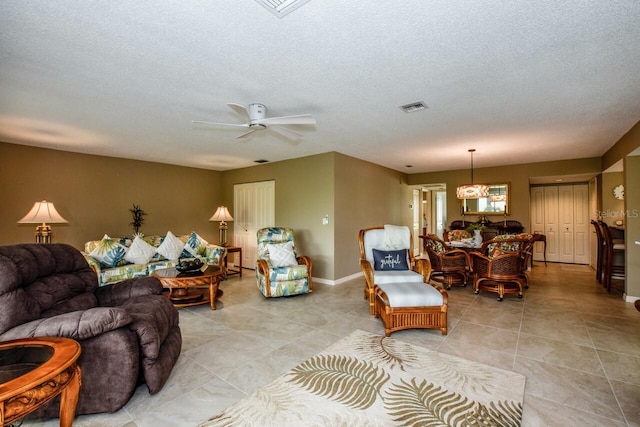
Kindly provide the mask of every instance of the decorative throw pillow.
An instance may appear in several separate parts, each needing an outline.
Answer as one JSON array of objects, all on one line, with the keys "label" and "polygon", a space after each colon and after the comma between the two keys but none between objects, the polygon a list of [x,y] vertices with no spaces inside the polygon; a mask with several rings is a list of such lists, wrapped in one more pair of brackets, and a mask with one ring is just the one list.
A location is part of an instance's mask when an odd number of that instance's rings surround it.
[{"label": "decorative throw pillow", "polygon": [[192,231],[184,245],[182,256],[185,257],[195,257],[201,255],[205,255],[208,242],[201,237],[194,231]]},{"label": "decorative throw pillow", "polygon": [[373,250],[374,264],[374,270],[382,271],[389,270],[409,270],[408,261],[407,249],[388,251],[379,250],[374,248]]},{"label": "decorative throw pillow", "polygon": [[177,237],[170,231],[168,231],[165,237],[160,245],[155,251],[165,258],[169,260],[178,260],[183,251],[185,244]]},{"label": "decorative throw pillow", "polygon": [[501,255],[504,255],[505,253],[500,246],[501,245],[495,244],[493,248],[489,251],[489,258],[494,258]]},{"label": "decorative throw pillow", "polygon": [[156,248],[152,246],[140,237],[136,236],[130,246],[127,252],[124,257],[125,260],[131,263],[136,264],[147,264],[152,258],[155,254]]},{"label": "decorative throw pillow", "polygon": [[289,242],[274,244],[266,244],[269,255],[272,267],[281,267],[288,266],[297,265],[297,262],[293,248],[293,241],[287,241]]},{"label": "decorative throw pillow", "polygon": [[410,237],[410,229],[406,226],[384,225],[384,244],[387,248],[397,250],[403,249],[409,247]]},{"label": "decorative throw pillow", "polygon": [[98,260],[103,265],[107,267],[115,267],[125,256],[127,248],[105,234],[103,238],[96,247],[89,255]]}]

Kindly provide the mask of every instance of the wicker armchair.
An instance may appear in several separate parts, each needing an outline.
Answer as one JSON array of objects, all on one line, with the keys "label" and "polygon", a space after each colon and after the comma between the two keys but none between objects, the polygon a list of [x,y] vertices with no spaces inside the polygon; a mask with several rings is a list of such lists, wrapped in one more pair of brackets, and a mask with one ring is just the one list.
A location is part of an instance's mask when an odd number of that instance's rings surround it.
[{"label": "wicker armchair", "polygon": [[474,291],[477,295],[481,290],[498,293],[498,301],[502,301],[505,294],[518,293],[518,298],[522,298],[524,289],[528,287],[528,277],[526,272],[533,243],[532,239],[516,238],[512,236],[498,236],[500,237],[484,243],[480,252],[471,252],[472,267],[474,275]]},{"label": "wicker armchair", "polygon": [[435,235],[431,234],[424,237],[424,249],[428,256],[431,263],[432,271],[430,279],[434,281],[442,284],[449,290],[453,284],[460,284],[466,287],[470,273],[470,258],[466,251],[459,249],[449,249],[442,240]]},{"label": "wicker armchair", "polygon": [[375,315],[375,292],[374,288],[376,284],[399,283],[417,282],[418,283],[427,283],[431,274],[431,265],[428,259],[415,258],[413,252],[413,239],[408,227],[402,227],[405,231],[405,238],[400,246],[406,251],[408,269],[387,271],[374,268],[375,264],[373,250],[388,250],[392,249],[385,240],[385,227],[379,226],[360,230],[358,239],[360,251],[360,264],[365,280],[364,297],[369,303],[369,313]]}]

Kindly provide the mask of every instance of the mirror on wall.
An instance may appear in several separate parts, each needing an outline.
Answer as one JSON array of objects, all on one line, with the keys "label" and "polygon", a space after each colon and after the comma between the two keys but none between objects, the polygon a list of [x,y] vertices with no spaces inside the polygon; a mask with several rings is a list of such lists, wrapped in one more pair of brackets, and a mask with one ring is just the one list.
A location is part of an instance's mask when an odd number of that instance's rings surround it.
[{"label": "mirror on wall", "polygon": [[509,183],[502,183],[498,184],[487,184],[489,187],[489,196],[477,199],[463,199],[462,203],[463,215],[469,215],[477,214],[486,215],[507,215],[511,212],[509,211],[510,199],[510,187]]}]

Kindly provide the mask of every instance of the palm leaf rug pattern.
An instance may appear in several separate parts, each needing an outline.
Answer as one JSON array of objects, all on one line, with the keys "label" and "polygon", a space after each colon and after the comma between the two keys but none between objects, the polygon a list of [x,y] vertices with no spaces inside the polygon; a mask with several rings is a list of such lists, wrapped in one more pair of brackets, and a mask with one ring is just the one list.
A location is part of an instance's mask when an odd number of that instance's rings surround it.
[{"label": "palm leaf rug pattern", "polygon": [[470,426],[482,425],[506,427],[521,425],[525,379],[523,375],[452,356],[358,330],[225,410],[201,425],[202,427],[229,426]]}]

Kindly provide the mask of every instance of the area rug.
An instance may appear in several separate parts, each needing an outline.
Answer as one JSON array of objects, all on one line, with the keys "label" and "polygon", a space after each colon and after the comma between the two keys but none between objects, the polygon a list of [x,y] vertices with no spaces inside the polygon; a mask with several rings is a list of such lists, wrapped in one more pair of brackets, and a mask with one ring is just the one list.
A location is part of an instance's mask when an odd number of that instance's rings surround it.
[{"label": "area rug", "polygon": [[229,426],[414,426],[519,426],[521,422],[525,382],[523,375],[419,347],[397,340],[357,330],[320,353],[203,423],[200,427]]}]

